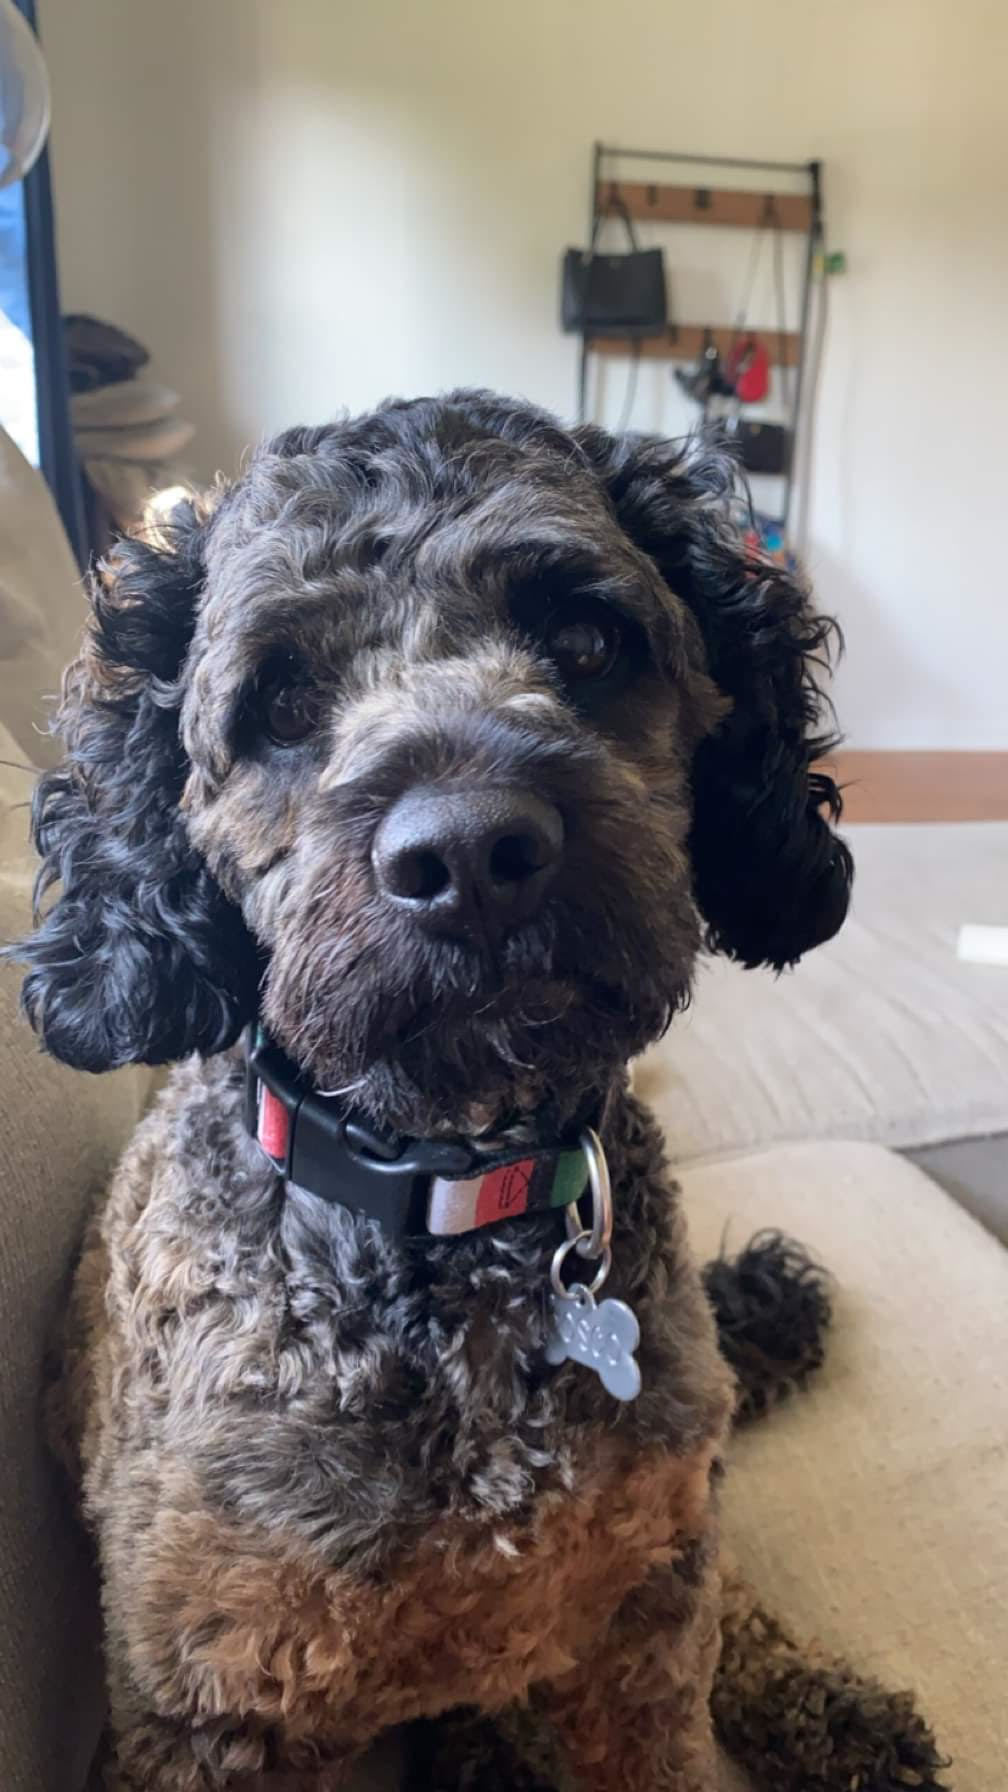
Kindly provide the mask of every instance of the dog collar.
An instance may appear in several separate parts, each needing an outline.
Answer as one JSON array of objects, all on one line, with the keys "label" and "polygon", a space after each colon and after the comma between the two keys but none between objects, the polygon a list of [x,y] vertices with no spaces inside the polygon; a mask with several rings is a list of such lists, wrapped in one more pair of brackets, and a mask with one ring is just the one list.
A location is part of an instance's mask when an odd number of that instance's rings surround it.
[{"label": "dog collar", "polygon": [[246,1125],[284,1180],[326,1201],[375,1219],[394,1237],[457,1235],[527,1213],[568,1207],[584,1193],[590,1174],[582,1144],[569,1140],[531,1154],[527,1147],[487,1154],[462,1141],[426,1141],[378,1131],[339,1098],[312,1090],[283,1052],[259,1029],[252,1029],[246,1039]]}]

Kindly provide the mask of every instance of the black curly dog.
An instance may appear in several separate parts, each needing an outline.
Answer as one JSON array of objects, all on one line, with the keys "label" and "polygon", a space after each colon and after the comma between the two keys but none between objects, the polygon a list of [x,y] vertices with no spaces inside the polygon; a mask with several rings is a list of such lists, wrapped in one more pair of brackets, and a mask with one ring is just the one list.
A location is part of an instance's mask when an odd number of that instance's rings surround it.
[{"label": "black curly dog", "polygon": [[[802,1653],[717,1574],[716,1488],[733,1394],[655,1125],[627,1088],[626,1066],[686,1003],[700,946],[779,970],[836,933],[852,883],[816,683],[833,632],[795,576],[744,547],[734,465],[716,445],[619,439],[483,393],[462,392],[276,438],[238,479],[118,546],[96,584],[92,627],[63,693],[64,768],[42,778],[33,814],[47,908],[27,945],[26,1010],[49,1051],[84,1070],[184,1060],[136,1137],[88,1237],[67,1333],[67,1432],[103,1568],[113,1745],[108,1784],[125,1792],[330,1792],[380,1731],[415,1720],[412,1767],[422,1784],[714,1792],[711,1705],[724,1738],[776,1792],[934,1786],[935,1754],[911,1708]],[[611,1294],[632,1305],[640,1325],[640,1397],[620,1405],[587,1367],[548,1355],[548,1288],[564,1220],[530,1192],[583,1165],[574,1148],[586,1125],[598,1129],[614,1183]],[[822,1282],[773,1238],[707,1279],[751,1411],[818,1359]],[[455,1165],[447,1198],[501,1201],[454,1230],[440,1221],[438,1163]],[[255,1027],[248,1068],[238,1038]]]}]

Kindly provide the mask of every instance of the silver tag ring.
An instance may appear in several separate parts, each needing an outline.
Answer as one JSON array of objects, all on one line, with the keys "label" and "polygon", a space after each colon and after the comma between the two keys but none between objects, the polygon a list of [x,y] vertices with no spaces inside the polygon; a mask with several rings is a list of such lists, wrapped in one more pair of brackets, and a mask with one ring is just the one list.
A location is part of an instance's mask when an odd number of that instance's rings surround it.
[{"label": "silver tag ring", "polygon": [[568,1204],[565,1210],[565,1220],[568,1242],[576,1242],[578,1255],[587,1259],[601,1259],[610,1250],[613,1227],[613,1209],[611,1183],[606,1156],[600,1140],[594,1130],[587,1128],[581,1133],[580,1144],[587,1164],[592,1201],[592,1223],[590,1229],[583,1226],[577,1201]]},{"label": "silver tag ring", "polygon": [[563,1282],[561,1273],[569,1253],[578,1246],[579,1254],[587,1254],[579,1249],[585,1241],[590,1240],[592,1235],[587,1229],[571,1236],[557,1247],[551,1262],[550,1279],[554,1293],[562,1298],[586,1299],[593,1300],[608,1278],[611,1269],[612,1255],[610,1247],[606,1245],[602,1250],[598,1271],[590,1284],[575,1283],[569,1289]]}]

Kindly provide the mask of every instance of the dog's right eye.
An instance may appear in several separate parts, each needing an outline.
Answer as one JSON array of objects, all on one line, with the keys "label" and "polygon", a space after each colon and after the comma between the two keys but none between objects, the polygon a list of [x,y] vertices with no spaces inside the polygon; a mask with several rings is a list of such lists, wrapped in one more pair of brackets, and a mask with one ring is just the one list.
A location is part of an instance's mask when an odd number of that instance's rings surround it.
[{"label": "dog's right eye", "polygon": [[306,739],[317,726],[319,715],[317,698],[313,692],[301,686],[278,687],[263,694],[261,705],[262,728],[271,741],[280,746],[296,744]]},{"label": "dog's right eye", "polygon": [[302,665],[291,656],[285,656],[279,661],[274,661],[261,673],[246,713],[254,733],[278,746],[293,746],[306,740],[318,727],[321,715],[321,704],[318,690],[307,675]]}]

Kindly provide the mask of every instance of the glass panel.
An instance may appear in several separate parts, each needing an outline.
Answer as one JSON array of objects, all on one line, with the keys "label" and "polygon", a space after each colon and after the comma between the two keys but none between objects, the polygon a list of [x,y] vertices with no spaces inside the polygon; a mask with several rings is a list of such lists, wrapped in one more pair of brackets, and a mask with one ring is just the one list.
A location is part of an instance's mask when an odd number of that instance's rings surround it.
[{"label": "glass panel", "polygon": [[35,466],[39,461],[37,400],[29,289],[23,182],[18,181],[0,191],[0,423]]}]

